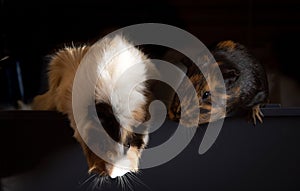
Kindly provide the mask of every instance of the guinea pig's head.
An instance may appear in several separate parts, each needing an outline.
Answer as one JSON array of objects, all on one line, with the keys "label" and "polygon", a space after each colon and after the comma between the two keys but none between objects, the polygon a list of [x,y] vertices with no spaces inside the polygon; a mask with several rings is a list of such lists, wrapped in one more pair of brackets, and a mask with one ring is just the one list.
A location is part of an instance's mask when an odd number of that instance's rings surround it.
[{"label": "guinea pig's head", "polygon": [[[148,140],[147,127],[143,126],[133,127],[126,127],[121,125],[115,116],[111,105],[104,103],[96,103],[97,118],[89,119],[89,124],[86,125],[86,130],[84,133],[83,138],[80,137],[79,143],[80,142],[86,157],[89,169],[89,173],[95,173],[101,176],[107,176],[114,178],[122,176],[128,172],[138,172],[139,160],[143,150],[147,144]],[[141,122],[144,117],[144,111],[134,111],[135,118]],[[101,126],[97,125],[96,120],[100,121]],[[137,133],[133,131],[139,131]]]},{"label": "guinea pig's head", "polygon": [[[225,117],[226,115],[227,101],[230,97],[230,93],[234,89],[231,85],[236,79],[237,74],[235,73],[236,69],[232,69],[232,70],[222,63],[220,62],[216,62],[207,64],[201,69],[204,71],[200,71],[199,68],[194,65],[190,65],[186,74],[188,76],[181,83],[179,87],[174,94],[170,102],[168,112],[168,117],[172,120],[179,122],[183,125],[189,127],[194,126],[194,124],[204,124],[210,122],[212,122]],[[182,97],[180,99],[177,92],[181,92]],[[195,95],[191,93],[195,91]],[[230,88],[230,92],[228,91]],[[199,114],[198,116],[195,114]]]}]

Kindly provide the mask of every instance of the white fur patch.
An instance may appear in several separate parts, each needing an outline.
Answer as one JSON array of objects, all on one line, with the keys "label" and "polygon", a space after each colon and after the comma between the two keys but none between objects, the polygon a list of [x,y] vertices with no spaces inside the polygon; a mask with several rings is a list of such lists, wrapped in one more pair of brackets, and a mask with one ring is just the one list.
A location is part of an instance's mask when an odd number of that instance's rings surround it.
[{"label": "white fur patch", "polygon": [[149,136],[148,133],[145,133],[144,138],[143,136],[143,140],[145,144],[146,146],[149,140]]},{"label": "white fur patch", "polygon": [[117,177],[122,176],[128,172],[130,172],[130,160],[126,159],[123,159],[119,161],[112,167],[112,170],[109,176],[112,178],[116,178]]},{"label": "white fur patch", "polygon": [[103,101],[111,104],[115,115],[123,127],[131,127],[136,123],[132,116],[132,112],[145,104],[146,100],[145,101],[144,91],[146,88],[144,82],[147,78],[147,64],[149,61],[144,54],[121,36],[116,36],[112,39],[105,39],[94,45],[101,47],[100,51],[94,53],[95,62],[97,62],[97,70],[98,80],[96,90],[96,101]]},{"label": "white fur patch", "polygon": [[[87,101],[81,101],[73,100],[76,104],[85,105],[85,102],[90,103],[91,92],[85,90],[89,90],[91,86],[95,87],[95,96],[96,102],[104,102],[110,104],[118,121],[121,126],[121,134],[123,129],[137,126],[139,122],[132,116],[135,111],[140,111],[142,107],[146,104],[146,96],[144,95],[146,87],[144,82],[148,79],[149,71],[149,66],[151,63],[143,53],[121,36],[118,35],[112,38],[105,38],[97,42],[91,46],[82,61],[83,65],[89,64],[88,69],[83,71],[83,75],[78,76],[82,78],[86,78],[93,83],[90,83],[76,86],[78,94],[83,93]],[[138,153],[128,151],[125,155],[123,144],[118,144],[114,151],[117,153],[113,160],[106,163],[106,168],[111,178],[115,178],[123,175],[130,171],[134,171],[137,169],[138,159]],[[85,140],[89,139],[87,132],[92,126],[92,125],[83,120],[79,120],[80,124],[78,125],[80,134]],[[85,79],[79,79],[79,82],[87,80]],[[76,117],[82,117],[78,113]],[[96,85],[95,82],[95,77],[97,77]],[[145,141],[148,139],[146,136]],[[81,98],[84,96],[78,96]],[[79,107],[80,109],[85,107]],[[88,88],[84,86],[89,86]]]}]

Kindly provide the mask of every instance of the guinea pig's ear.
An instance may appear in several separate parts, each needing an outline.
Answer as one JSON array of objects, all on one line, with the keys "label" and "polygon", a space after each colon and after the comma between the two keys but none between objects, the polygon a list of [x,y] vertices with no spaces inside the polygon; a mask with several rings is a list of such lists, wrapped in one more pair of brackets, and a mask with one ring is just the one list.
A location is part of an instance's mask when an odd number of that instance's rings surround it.
[{"label": "guinea pig's ear", "polygon": [[240,71],[233,67],[228,64],[223,64],[225,63],[219,65],[219,66],[224,79],[224,81],[226,88],[229,88],[236,82],[240,75]]}]

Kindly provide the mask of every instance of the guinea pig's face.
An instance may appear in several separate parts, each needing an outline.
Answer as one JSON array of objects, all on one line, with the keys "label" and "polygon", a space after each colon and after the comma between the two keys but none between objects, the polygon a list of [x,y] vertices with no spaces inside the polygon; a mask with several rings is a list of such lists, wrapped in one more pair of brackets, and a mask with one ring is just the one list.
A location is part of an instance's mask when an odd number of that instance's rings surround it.
[{"label": "guinea pig's face", "polygon": [[[82,145],[88,164],[90,174],[91,173],[96,173],[102,176],[110,176],[111,178],[115,178],[119,176],[122,176],[128,172],[134,172],[138,171],[139,159],[143,150],[148,142],[148,138],[147,131],[146,127],[135,127],[140,128],[138,132],[143,132],[143,134],[134,133],[132,127],[124,127],[120,125],[118,121],[115,117],[112,109],[110,105],[105,103],[97,103],[96,107],[98,118],[103,128],[94,126],[86,130],[86,137],[88,137]],[[78,142],[82,142],[82,140]],[[87,142],[88,144],[84,143]]]},{"label": "guinea pig's face", "polygon": [[[177,94],[174,94],[168,111],[168,115],[170,119],[178,122],[180,121],[182,125],[189,127],[193,124],[200,124],[208,122],[210,118],[211,110],[211,92],[206,82],[205,83],[205,79],[202,74],[198,74],[190,77],[189,79],[192,83],[192,85],[185,80],[183,81],[178,90],[184,92],[182,100],[180,100]],[[189,92],[192,92],[192,88],[196,90],[197,95],[193,95]],[[200,112],[199,116],[195,116],[195,113],[199,113]],[[199,122],[194,121],[199,117]]]},{"label": "guinea pig's face", "polygon": [[[183,92],[184,97],[180,100],[177,94],[174,95],[169,106],[168,115],[170,119],[179,122],[183,125],[188,127],[195,126],[192,124],[204,124],[225,117],[225,108],[226,100],[227,96],[224,88],[222,88],[222,84],[218,82],[215,75],[212,75],[216,72],[213,69],[209,76],[206,79],[203,74],[199,72],[192,72],[188,73],[188,79],[182,81],[182,82],[176,92]],[[195,97],[191,92],[195,91],[197,95]],[[195,116],[198,112],[199,116]]]}]

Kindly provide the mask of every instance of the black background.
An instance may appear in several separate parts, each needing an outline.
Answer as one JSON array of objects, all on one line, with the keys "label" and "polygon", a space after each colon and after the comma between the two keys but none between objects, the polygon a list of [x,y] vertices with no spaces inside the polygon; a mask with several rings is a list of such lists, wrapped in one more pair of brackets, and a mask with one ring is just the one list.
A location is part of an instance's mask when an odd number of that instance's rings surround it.
[{"label": "black background", "polygon": [[[291,109],[275,108],[266,108],[262,110],[265,115],[263,124],[259,123],[255,126],[243,118],[230,117],[226,118],[221,130],[212,146],[204,154],[199,154],[198,150],[207,127],[206,125],[201,125],[188,145],[179,154],[162,164],[151,168],[143,169],[136,175],[140,181],[138,182],[131,181],[134,190],[149,190],[156,191],[169,190],[238,191],[242,190],[247,191],[257,190],[262,191],[271,191],[300,190],[300,165],[299,142],[300,110],[295,108]],[[6,111],[0,113],[0,123],[1,127],[0,142],[1,153],[0,164],[0,173],[3,191],[94,191],[99,190],[114,191],[121,191],[122,189],[115,180],[109,180],[99,189],[92,189],[96,183],[93,178],[85,183],[83,182],[88,179],[87,164],[80,146],[72,136],[72,131],[64,117],[57,113],[49,111],[42,112],[38,111]],[[169,139],[177,129],[178,123],[166,120],[159,129],[150,134],[149,148],[159,146]],[[190,131],[182,134],[181,141],[191,138],[194,134]],[[154,155],[150,155],[154,161],[156,157],[161,157],[164,153]],[[177,147],[178,142],[172,146]]]},{"label": "black background", "polygon": [[[12,62],[19,61],[22,71],[25,93],[25,101],[31,102],[32,97],[44,90],[44,69],[48,62],[47,56],[67,44],[78,44],[92,42],[115,29],[133,24],[148,22],[156,22],[174,25],[186,30],[200,39],[204,44],[208,45],[220,40],[231,39],[239,41],[248,46],[267,68],[271,84],[271,100],[276,103],[281,103],[286,106],[300,106],[298,94],[299,90],[299,77],[298,62],[300,22],[300,1],[294,0],[212,0],[208,1],[180,0],[125,1],[63,0],[24,1],[20,0],[1,0],[0,19],[1,27],[0,52],[1,58],[9,54]],[[254,128],[244,121],[228,120],[214,146],[204,155],[198,155],[197,150],[204,131],[200,129],[190,146],[176,158],[170,162],[156,168],[144,170],[139,178],[154,190],[168,190],[172,186],[180,190],[299,190],[299,128],[299,114],[298,117],[266,117],[264,123]],[[15,166],[11,163],[3,167],[9,172],[13,172],[27,170],[40,162],[34,171],[17,178],[18,182],[13,177],[2,182],[4,190],[14,184],[18,187],[14,190],[31,190],[32,186],[39,190],[77,190],[79,180],[83,180],[86,173],[86,163],[79,146],[72,138],[69,127],[64,123],[57,123],[65,128],[62,132],[55,124],[52,117],[46,118],[30,114],[29,120],[21,112],[21,117],[3,118],[0,128],[8,128],[0,133],[3,139],[1,145],[6,155],[1,155],[2,163],[4,156],[8,157],[6,162],[17,162]],[[296,83],[298,88],[289,91],[290,82]],[[15,152],[15,160],[11,160],[6,153]],[[287,77],[290,81],[281,85],[281,77]],[[62,146],[64,141],[71,142],[71,146]],[[41,152],[47,152],[45,158],[40,157]],[[7,91],[3,88],[0,92],[1,96]],[[157,133],[158,139],[166,133]],[[13,146],[7,147],[8,139]],[[164,127],[175,126],[170,123]],[[56,143],[50,142],[56,139]],[[87,190],[84,185],[83,190]],[[282,92],[286,93],[283,97]]]},{"label": "black background", "polygon": [[[29,101],[37,94],[45,89],[44,70],[48,62],[47,55],[66,45],[88,43],[93,42],[115,29],[133,24],[149,22],[158,22],[177,26],[191,33],[200,39],[207,46],[218,41],[228,39],[236,40],[248,46],[267,68],[271,85],[271,102],[280,103],[287,106],[300,106],[299,100],[290,98],[299,95],[299,71],[297,67],[300,24],[300,2],[295,0],[249,0],[245,1],[229,0],[194,1],[190,0],[180,1],[162,0],[142,1],[138,0],[122,1],[78,0],[49,0],[39,1],[1,0],[1,33],[0,50],[1,58],[8,55],[13,60],[18,60],[21,65],[25,94],[25,101]],[[286,76],[289,80],[285,84],[281,84],[281,76]],[[291,90],[287,89],[294,82],[296,87]]]}]

